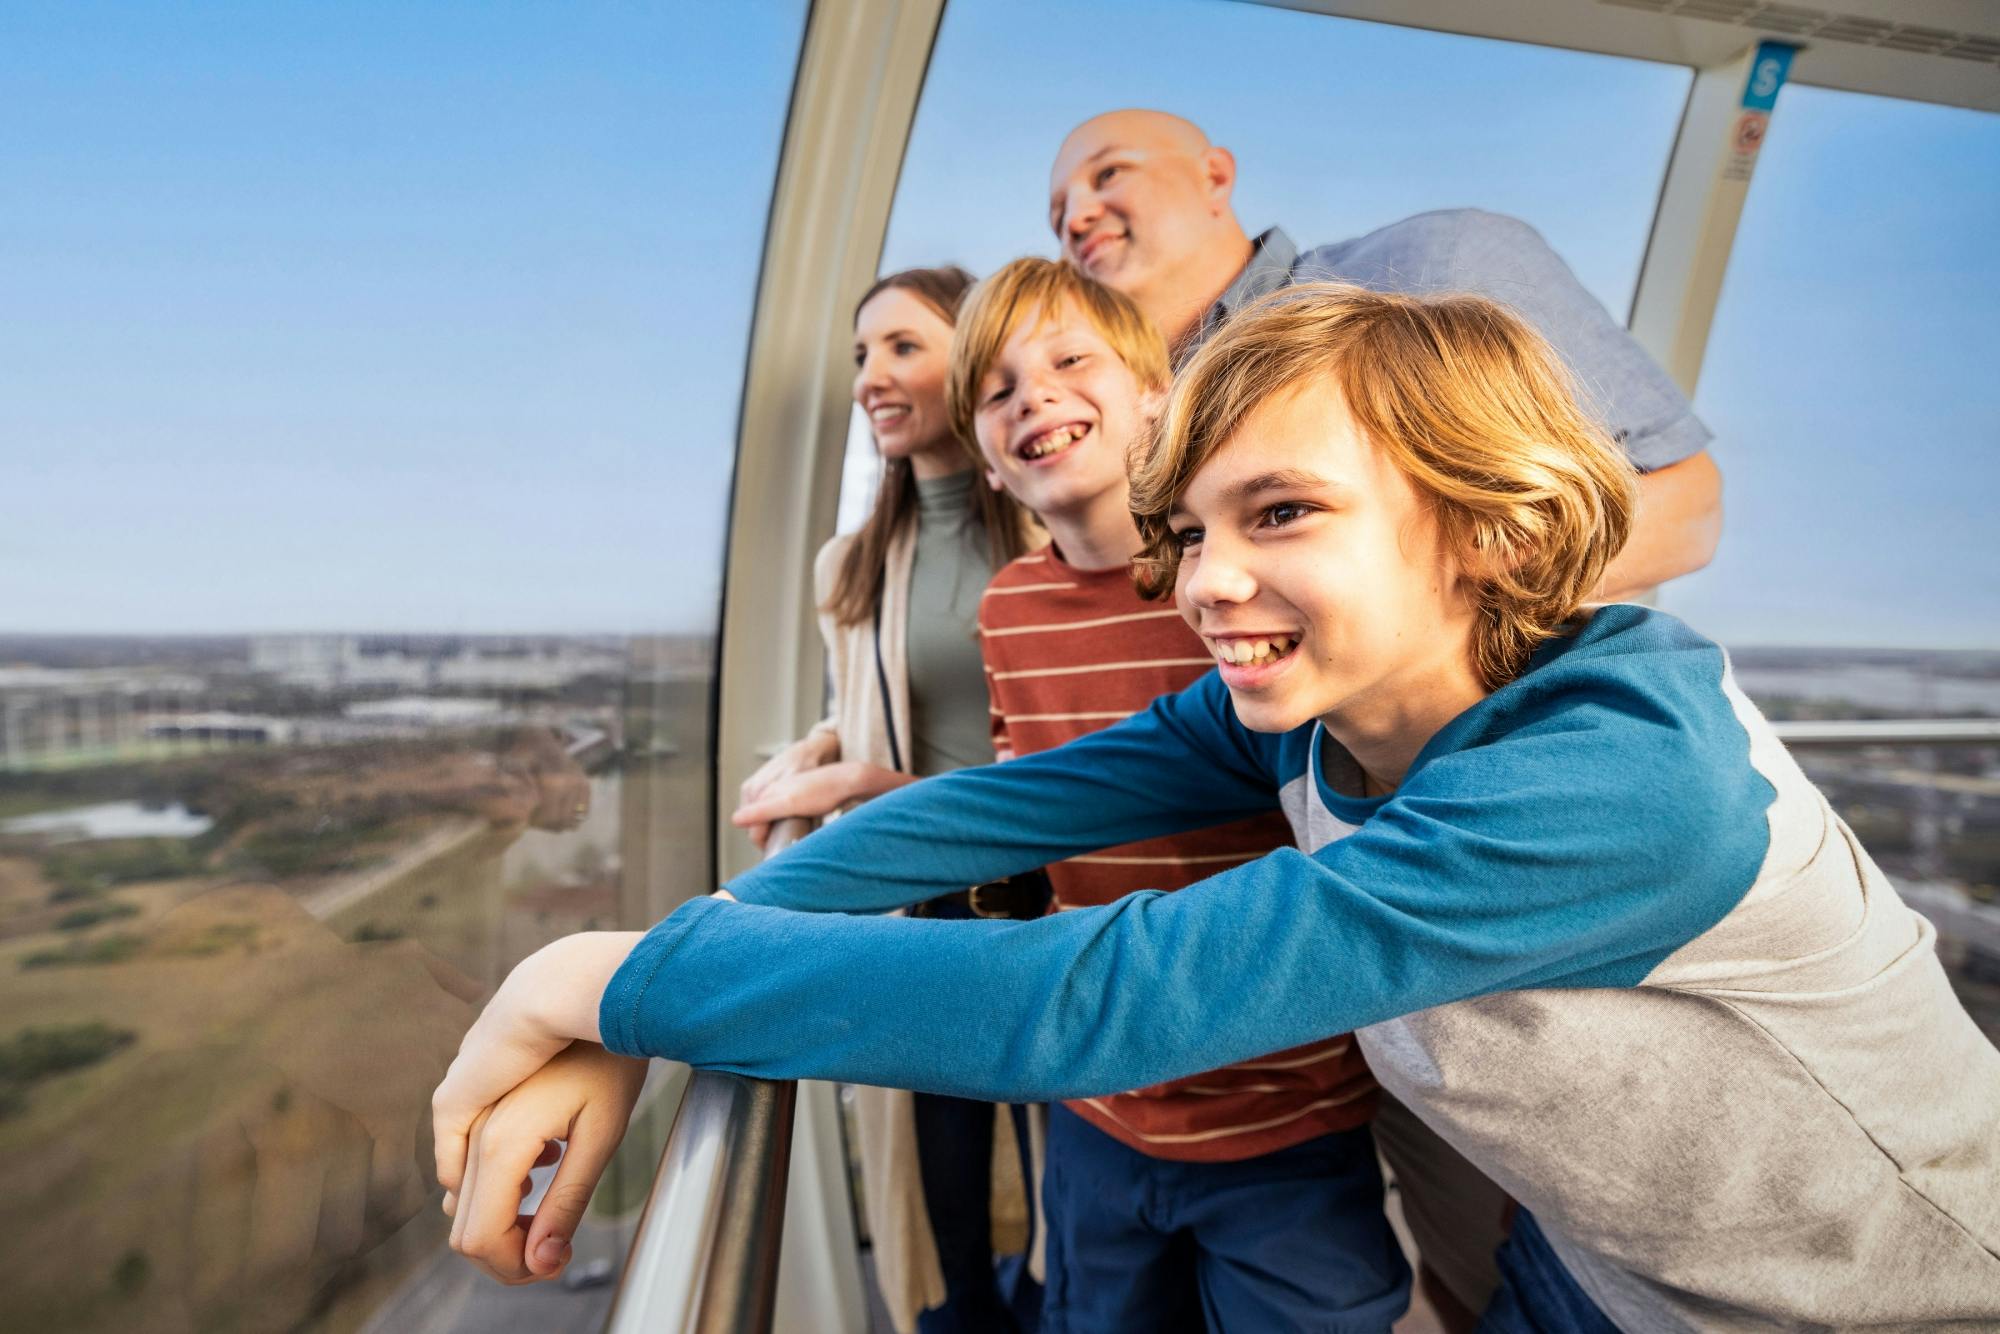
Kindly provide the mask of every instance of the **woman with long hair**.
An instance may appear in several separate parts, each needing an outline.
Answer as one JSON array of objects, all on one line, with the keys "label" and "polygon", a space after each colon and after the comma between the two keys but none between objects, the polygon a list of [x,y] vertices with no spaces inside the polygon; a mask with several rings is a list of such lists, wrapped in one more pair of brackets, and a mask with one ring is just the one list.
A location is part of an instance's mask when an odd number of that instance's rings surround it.
[{"label": "woman with long hair", "polygon": [[[866,414],[883,466],[872,512],[857,532],[828,541],[815,562],[815,589],[833,686],[831,714],[746,781],[734,819],[761,848],[775,819],[823,817],[917,778],[993,761],[987,689],[975,629],[979,597],[995,569],[1027,550],[1033,524],[1011,498],[985,484],[972,455],[950,431],[943,396],[953,325],[973,278],[959,268],[909,269],[880,278],[862,297],[854,315],[855,401]],[[994,1280],[990,1219],[995,1111],[991,1103],[893,1090],[856,1090],[864,1183],[878,1281],[896,1328],[931,1334],[1010,1332],[1018,1327]],[[1033,915],[1041,906],[1001,889],[937,900],[917,910],[928,916]],[[1010,1117],[1024,1140],[1024,1117]]]}]

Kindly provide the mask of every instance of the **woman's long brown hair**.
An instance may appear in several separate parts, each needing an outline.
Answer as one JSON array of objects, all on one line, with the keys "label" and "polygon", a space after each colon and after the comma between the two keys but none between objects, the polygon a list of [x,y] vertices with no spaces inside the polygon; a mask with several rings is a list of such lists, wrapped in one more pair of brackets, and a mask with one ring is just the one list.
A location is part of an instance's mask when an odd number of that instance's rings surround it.
[{"label": "woman's long brown hair", "polygon": [[[872,510],[845,552],[823,610],[841,624],[854,624],[872,618],[877,608],[890,544],[902,527],[914,521],[916,490],[912,466],[907,459],[884,459],[881,481]],[[870,287],[856,304],[855,319],[870,300],[890,288],[906,291],[934,310],[946,323],[955,325],[959,310],[974,281],[966,271],[955,266],[903,270],[881,278]],[[986,539],[990,564],[995,569],[1024,553],[1026,529],[1023,512],[1011,497],[976,480],[973,517]]]}]

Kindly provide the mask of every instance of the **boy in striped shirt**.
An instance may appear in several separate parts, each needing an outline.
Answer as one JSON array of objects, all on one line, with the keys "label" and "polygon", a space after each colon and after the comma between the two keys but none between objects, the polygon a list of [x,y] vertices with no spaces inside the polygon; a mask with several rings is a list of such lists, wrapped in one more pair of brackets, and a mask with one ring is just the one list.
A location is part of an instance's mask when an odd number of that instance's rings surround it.
[{"label": "boy in striped shirt", "polygon": [[[1053,1331],[1202,1328],[1233,1331],[1302,1327],[1340,1311],[1360,1327],[1386,1328],[1407,1301],[1408,1272],[1381,1210],[1382,1189],[1369,1130],[1377,1089],[1350,1035],[1343,1035],[1151,1088],[1065,1102],[1052,1109],[1044,1187],[1048,1242],[1044,1328]],[[1188,686],[1212,667],[1212,655],[1174,609],[1139,597],[1130,570],[1142,543],[1128,506],[1127,451],[1151,429],[1170,376],[1164,340],[1128,300],[1060,263],[1024,258],[995,273],[971,296],[954,342],[947,403],[959,438],[976,445],[989,480],[1038,514],[1054,540],[998,571],[978,614],[999,755],[1032,755],[1109,726]],[[1104,905],[1142,888],[1174,890],[1292,843],[1290,827],[1276,812],[1205,829],[1116,846],[1049,866],[1055,911]]]}]

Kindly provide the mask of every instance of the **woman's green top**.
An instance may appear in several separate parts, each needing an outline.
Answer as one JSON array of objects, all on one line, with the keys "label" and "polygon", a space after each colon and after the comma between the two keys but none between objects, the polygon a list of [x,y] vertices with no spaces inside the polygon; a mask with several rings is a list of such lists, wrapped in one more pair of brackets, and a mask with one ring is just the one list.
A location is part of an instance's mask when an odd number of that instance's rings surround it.
[{"label": "woman's green top", "polygon": [[907,722],[910,762],[914,773],[926,776],[993,762],[989,700],[975,627],[980,597],[992,574],[986,539],[974,516],[974,486],[980,483],[975,469],[916,483],[918,499],[916,545],[908,606],[907,653],[911,718]]}]

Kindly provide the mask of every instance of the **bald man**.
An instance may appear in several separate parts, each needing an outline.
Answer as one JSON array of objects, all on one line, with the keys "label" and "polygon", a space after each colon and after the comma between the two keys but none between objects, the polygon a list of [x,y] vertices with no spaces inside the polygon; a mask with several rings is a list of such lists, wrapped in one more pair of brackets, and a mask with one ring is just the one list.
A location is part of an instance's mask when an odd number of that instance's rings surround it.
[{"label": "bald man", "polygon": [[1340,279],[1385,292],[1471,291],[1503,302],[1534,323],[1565,357],[1642,474],[1637,523],[1600,589],[1603,600],[1628,599],[1708,563],[1721,530],[1720,475],[1705,449],[1712,436],[1693,414],[1683,394],[1531,228],[1517,220],[1470,209],[1419,214],[1364,236],[1302,253],[1283,231],[1273,227],[1252,240],[1233,212],[1236,159],[1186,119],[1156,110],[1120,110],[1093,117],[1072,131],[1061,146],[1051,173],[1050,221],[1068,261],[1131,298],[1157,323],[1183,361],[1231,312],[1295,280]]}]

